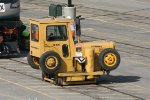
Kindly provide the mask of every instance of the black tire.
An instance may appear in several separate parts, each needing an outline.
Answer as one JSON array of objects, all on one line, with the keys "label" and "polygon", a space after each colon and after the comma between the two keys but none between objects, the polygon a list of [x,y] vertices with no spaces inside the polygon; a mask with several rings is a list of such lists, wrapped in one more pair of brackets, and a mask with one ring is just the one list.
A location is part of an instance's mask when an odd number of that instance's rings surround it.
[{"label": "black tire", "polygon": [[42,81],[46,81],[44,79],[46,76],[44,72],[42,72]]},{"label": "black tire", "polygon": [[41,57],[40,60],[40,65],[42,72],[45,72],[43,73],[47,74],[51,76],[55,76],[59,69],[60,69],[61,65],[61,59],[59,55],[55,52],[51,51],[47,51],[49,52],[45,52]]},{"label": "black tire", "polygon": [[95,76],[95,80],[97,86],[98,85],[100,84],[100,80],[101,76]]},{"label": "black tire", "polygon": [[54,84],[58,86],[63,86],[63,80],[64,78],[63,77],[59,77],[55,76]]},{"label": "black tire", "polygon": [[57,82],[58,87],[59,86],[63,86],[63,78],[58,77]]},{"label": "black tire", "polygon": [[[34,69],[39,69],[39,59],[36,57],[31,56],[29,52],[27,58],[27,60],[29,65]],[[36,61],[35,62],[35,60],[36,60]]]},{"label": "black tire", "polygon": [[115,69],[119,66],[120,62],[120,56],[118,52],[114,49],[110,48],[106,48],[108,49],[105,49],[99,54],[98,61],[100,65],[101,68],[106,71],[111,71]]}]

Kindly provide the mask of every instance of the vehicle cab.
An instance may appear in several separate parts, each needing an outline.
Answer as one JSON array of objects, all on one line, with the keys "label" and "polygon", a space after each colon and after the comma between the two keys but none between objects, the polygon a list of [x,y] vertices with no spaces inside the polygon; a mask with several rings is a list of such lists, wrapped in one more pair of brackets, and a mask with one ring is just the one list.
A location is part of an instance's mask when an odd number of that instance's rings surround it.
[{"label": "vehicle cab", "polygon": [[[38,60],[41,58],[42,54],[46,53],[44,52],[52,51],[58,53],[62,60],[62,66],[66,67],[66,65],[69,66],[73,66],[72,64],[73,58],[75,55],[75,45],[73,39],[73,35],[69,33],[73,33],[72,30],[74,29],[72,29],[74,21],[69,19],[61,18],[45,18],[43,19],[30,19],[31,32],[30,39],[30,55]],[[71,72],[74,69],[70,69]],[[67,68],[66,69],[67,71]]]}]

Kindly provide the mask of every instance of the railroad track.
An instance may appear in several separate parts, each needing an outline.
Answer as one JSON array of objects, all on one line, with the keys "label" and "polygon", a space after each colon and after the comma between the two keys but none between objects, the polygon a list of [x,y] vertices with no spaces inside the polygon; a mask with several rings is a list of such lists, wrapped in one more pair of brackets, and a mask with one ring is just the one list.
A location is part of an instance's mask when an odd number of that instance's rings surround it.
[{"label": "railroad track", "polygon": [[[99,100],[108,98],[107,97],[109,93],[110,95],[109,97],[112,98],[110,97],[113,92],[114,93],[116,93],[113,95],[117,95],[121,96],[120,95],[124,98],[135,100],[135,99],[138,100],[143,100],[145,99],[139,96],[137,95],[139,94],[132,94],[125,91],[120,90],[116,88],[115,90],[114,86],[115,88],[115,84],[113,87],[108,85],[109,86],[102,84],[97,85],[91,84],[92,85],[88,84],[90,85],[84,85],[68,86],[63,86],[62,89],[70,89],[68,90],[83,94],[84,95],[91,97],[94,99]],[[27,62],[19,60],[12,58],[8,58],[10,59],[4,59],[8,61],[6,62],[11,62],[11,65],[19,64],[20,65],[20,69],[19,67],[15,68],[15,66],[11,67],[10,67],[9,63],[8,65],[3,65],[1,62],[2,66],[1,64],[0,68],[14,72],[26,76],[40,80],[41,80],[43,79],[39,77],[41,73],[40,72],[38,76],[37,76],[33,73],[28,73],[29,70],[32,70],[27,63]],[[103,90],[107,93],[106,97],[98,96],[102,94],[103,94]],[[98,95],[95,95],[91,93],[93,91]],[[36,74],[37,73],[36,70],[34,70]],[[131,87],[134,88],[136,87]]]},{"label": "railroad track", "polygon": [[[0,68],[11,71],[16,73],[20,73],[19,74],[27,76],[38,79],[42,79],[38,77],[37,77],[32,74],[30,74],[26,71],[29,71],[27,69],[29,68],[24,66],[29,66],[28,63],[22,61],[16,60],[12,58],[8,58],[7,60],[9,61],[7,62],[12,61],[14,62],[10,64],[15,65],[15,63],[18,63],[22,65],[22,66],[19,67],[21,68],[14,68],[17,66],[9,67],[10,66],[9,63],[7,67],[7,65],[3,65],[3,64],[2,62]],[[23,67],[24,71],[22,69]],[[5,58],[5,60],[6,60],[6,59]]]},{"label": "railroad track", "polygon": [[[89,92],[93,92],[97,94],[98,95],[98,93],[101,93],[98,91],[102,91],[101,90],[97,90],[97,88],[103,88],[109,90],[110,90],[111,93],[110,92],[110,96],[107,94],[108,97],[110,97],[112,92],[113,93],[116,92],[116,95],[125,95],[125,97],[124,98],[120,98],[120,100],[123,99],[127,98],[125,99],[129,100],[127,99],[136,100],[145,100],[145,99],[139,96],[134,95],[129,93],[118,90],[107,86],[101,85],[95,85],[89,86],[91,85],[88,85],[84,86],[80,86],[76,87],[75,85],[75,87],[71,86],[65,87],[63,88],[69,89],[76,92],[80,92],[80,93],[91,97],[97,100],[100,100],[107,99],[107,97],[106,98],[102,98],[100,97],[92,94]],[[81,90],[82,88],[82,92]],[[105,95],[104,93],[103,95]],[[110,99],[112,98],[108,98]],[[79,89],[76,89],[77,88]]]}]

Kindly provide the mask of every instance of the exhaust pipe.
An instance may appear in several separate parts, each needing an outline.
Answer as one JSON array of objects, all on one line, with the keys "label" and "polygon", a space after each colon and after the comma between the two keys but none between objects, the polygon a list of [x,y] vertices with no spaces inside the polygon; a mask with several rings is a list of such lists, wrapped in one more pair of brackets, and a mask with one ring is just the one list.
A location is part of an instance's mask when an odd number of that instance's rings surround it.
[{"label": "exhaust pipe", "polygon": [[76,17],[76,6],[75,8],[73,4],[72,6],[72,0],[68,0],[68,6],[66,7],[64,7],[64,15],[66,18],[69,17],[72,19],[75,19]]}]

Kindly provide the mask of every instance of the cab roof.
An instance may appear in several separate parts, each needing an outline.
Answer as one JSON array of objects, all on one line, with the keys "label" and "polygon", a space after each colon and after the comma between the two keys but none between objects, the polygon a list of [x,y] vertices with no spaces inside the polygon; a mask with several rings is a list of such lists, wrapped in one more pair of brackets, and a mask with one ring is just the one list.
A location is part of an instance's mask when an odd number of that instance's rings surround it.
[{"label": "cab roof", "polygon": [[73,22],[74,20],[73,19],[69,19],[62,17],[55,18],[53,17],[46,17],[46,18],[32,19],[30,19],[30,21],[34,21],[39,23],[42,24],[56,23],[64,23]]}]

